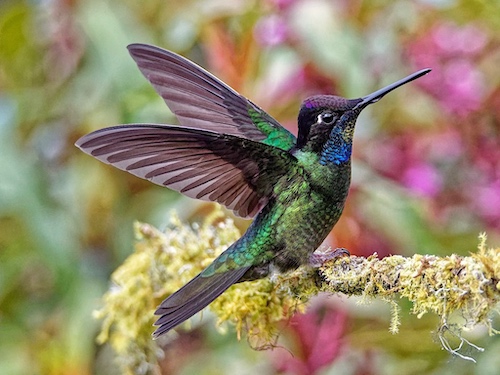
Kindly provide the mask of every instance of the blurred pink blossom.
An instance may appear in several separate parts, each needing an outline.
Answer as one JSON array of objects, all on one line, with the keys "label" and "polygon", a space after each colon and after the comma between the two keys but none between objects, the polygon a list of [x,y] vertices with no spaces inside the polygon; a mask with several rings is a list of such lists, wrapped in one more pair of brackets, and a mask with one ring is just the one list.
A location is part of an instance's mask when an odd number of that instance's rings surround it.
[{"label": "blurred pink blossom", "polygon": [[296,0],[269,0],[269,2],[275,6],[280,10],[283,10],[288,8],[296,2]]},{"label": "blurred pink blossom", "polygon": [[291,319],[289,328],[287,331],[291,333],[292,338],[296,343],[296,350],[293,351],[293,357],[289,352],[281,351],[275,351],[273,355],[276,371],[290,374],[303,375],[313,375],[319,373],[319,370],[332,363],[339,355],[344,343],[342,337],[346,327],[347,317],[346,313],[327,304],[323,304],[304,314],[297,314]]},{"label": "blurred pink blossom", "polygon": [[500,226],[500,179],[482,186],[477,186],[471,191],[475,192],[471,196],[479,215],[483,217],[491,226]]},{"label": "blurred pink blossom", "polygon": [[254,33],[256,39],[261,45],[266,46],[273,46],[278,45],[282,43],[286,40],[288,33],[288,27],[285,21],[280,16],[276,14],[271,15],[267,16],[260,19],[255,26]]},{"label": "blurred pink blossom", "polygon": [[443,104],[449,111],[453,112],[462,117],[473,111],[478,110],[482,102],[484,91],[483,79],[481,74],[470,61],[463,59],[456,59],[451,61],[444,67],[443,76],[444,87],[449,88],[449,94],[445,93],[441,99]]},{"label": "blurred pink blossom", "polygon": [[436,168],[426,163],[418,163],[405,170],[402,180],[405,186],[413,192],[418,195],[429,197],[435,197],[441,190],[443,182],[442,183],[442,178]]},{"label": "blurred pink blossom", "polygon": [[459,132],[455,129],[446,129],[440,133],[429,135],[430,148],[428,151],[428,156],[430,160],[434,160],[441,163],[446,162],[454,162],[464,154],[464,143]]},{"label": "blurred pink blossom", "polygon": [[485,47],[488,41],[485,33],[477,27],[472,25],[461,27],[449,23],[436,26],[426,34],[412,43],[408,49],[409,56],[418,67],[431,67],[434,73],[428,79],[415,82],[433,95],[447,112],[460,117],[464,117],[480,108],[485,93],[483,73],[476,68],[475,59]]},{"label": "blurred pink blossom", "polygon": [[444,54],[449,56],[458,55],[474,55],[480,52],[485,47],[487,40],[486,35],[478,28],[474,25],[467,25],[460,28],[450,23],[445,23],[437,26],[432,32],[432,38],[435,44]]}]

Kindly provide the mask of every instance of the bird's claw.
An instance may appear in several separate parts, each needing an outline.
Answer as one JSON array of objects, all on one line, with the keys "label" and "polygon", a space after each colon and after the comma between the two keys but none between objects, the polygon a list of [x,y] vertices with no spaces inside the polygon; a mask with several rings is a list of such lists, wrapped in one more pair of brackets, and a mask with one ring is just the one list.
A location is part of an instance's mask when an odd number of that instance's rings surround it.
[{"label": "bird's claw", "polygon": [[343,248],[337,248],[333,249],[329,248],[325,251],[317,250],[311,254],[309,262],[312,266],[316,268],[321,266],[326,262],[337,258],[351,255],[347,249]]}]

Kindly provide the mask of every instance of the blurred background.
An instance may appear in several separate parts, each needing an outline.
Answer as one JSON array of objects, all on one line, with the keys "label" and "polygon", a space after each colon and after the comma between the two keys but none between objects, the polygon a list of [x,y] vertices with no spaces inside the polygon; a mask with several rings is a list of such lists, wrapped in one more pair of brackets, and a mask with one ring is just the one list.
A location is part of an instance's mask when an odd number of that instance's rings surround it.
[{"label": "blurred background", "polygon": [[[1,374],[119,374],[111,348],[94,343],[100,324],[91,317],[108,285],[111,272],[133,251],[133,220],[142,220],[164,229],[174,208],[184,220],[197,220],[212,209],[210,204],[194,201],[115,169],[83,154],[72,144],[89,131],[116,124],[142,122],[175,123],[175,118],[143,77],[125,49],[130,42],[151,43],[179,53],[200,64],[267,111],[295,133],[299,104],[307,95],[325,93],[358,98],[423,67],[432,67],[431,74],[399,89],[365,111],[358,121],[354,146],[353,182],[345,213],[328,240],[331,245],[347,247],[353,254],[465,254],[476,249],[478,233],[486,231],[489,246],[500,246],[500,2],[488,0],[355,1],[349,0],[150,0],[139,2],[128,0],[4,0],[0,2],[0,364]],[[358,305],[353,299],[332,298],[316,300],[307,314],[282,327],[283,349],[253,351],[245,341],[238,342],[232,330],[221,336],[210,323],[182,333],[166,346],[161,372],[172,374],[498,374],[500,338],[490,336],[480,326],[466,336],[486,352],[466,346],[462,352],[477,359],[477,364],[458,359],[443,350],[435,332],[438,322],[434,315],[417,319],[402,300],[402,326],[399,335],[388,334],[390,312],[386,304]],[[248,223],[241,220],[237,222],[243,230]]]}]

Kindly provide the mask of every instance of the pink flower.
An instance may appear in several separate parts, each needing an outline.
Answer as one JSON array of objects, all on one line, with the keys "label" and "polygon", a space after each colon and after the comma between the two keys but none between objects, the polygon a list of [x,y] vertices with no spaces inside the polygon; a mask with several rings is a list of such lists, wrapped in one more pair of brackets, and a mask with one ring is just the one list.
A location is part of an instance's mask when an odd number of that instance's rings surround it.
[{"label": "pink flower", "polygon": [[410,57],[418,67],[428,66],[433,68],[433,74],[429,75],[427,79],[415,82],[433,95],[447,112],[462,118],[479,109],[485,93],[483,74],[476,67],[475,59],[487,45],[487,35],[478,28],[472,25],[461,27],[449,23],[436,26],[414,43],[408,49]]},{"label": "pink flower", "polygon": [[256,39],[261,45],[266,46],[273,46],[278,45],[284,42],[288,35],[288,28],[285,22],[281,17],[276,14],[273,14],[266,17],[260,19],[257,23],[254,30],[254,34]]},{"label": "pink flower", "polygon": [[474,194],[472,194],[472,198],[479,215],[483,217],[491,225],[496,226],[500,226],[500,179],[491,183],[482,186],[478,186],[473,188]]},{"label": "pink flower", "polygon": [[464,27],[458,27],[450,23],[446,23],[436,27],[432,33],[432,39],[435,44],[444,54],[449,56],[458,55],[474,55],[480,52],[485,47],[487,40],[486,36],[480,29],[473,25],[468,25]]},{"label": "pink flower", "polygon": [[442,179],[440,175],[434,167],[425,163],[418,163],[405,170],[403,177],[403,184],[415,194],[428,197],[434,197],[441,191],[442,185]]},{"label": "pink flower", "polygon": [[462,117],[464,117],[469,113],[478,109],[481,104],[484,91],[483,79],[481,74],[473,65],[470,61],[463,59],[456,59],[451,61],[445,66],[443,71],[444,87],[448,89],[448,93],[443,93],[442,101],[444,105],[449,111],[453,112]]},{"label": "pink flower", "polygon": [[289,8],[297,0],[269,0],[269,2],[276,6],[279,10],[283,10]]},{"label": "pink flower", "polygon": [[273,357],[277,371],[300,375],[310,375],[317,374],[319,370],[331,363],[338,357],[343,346],[343,341],[342,337],[346,326],[347,317],[346,313],[331,306],[326,304],[322,304],[313,310],[303,314],[297,314],[291,319],[288,332],[296,344],[296,348],[293,352],[293,356],[289,352],[281,351],[276,351]]}]

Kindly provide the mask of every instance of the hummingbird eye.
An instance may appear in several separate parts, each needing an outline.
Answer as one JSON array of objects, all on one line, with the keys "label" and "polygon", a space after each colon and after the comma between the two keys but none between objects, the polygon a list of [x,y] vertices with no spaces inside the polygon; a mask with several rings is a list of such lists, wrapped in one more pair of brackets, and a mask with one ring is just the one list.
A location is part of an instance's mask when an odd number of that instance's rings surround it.
[{"label": "hummingbird eye", "polygon": [[318,122],[321,123],[329,124],[333,123],[334,119],[334,115],[333,114],[329,112],[324,112],[326,113],[320,113],[322,114],[318,115]]}]

